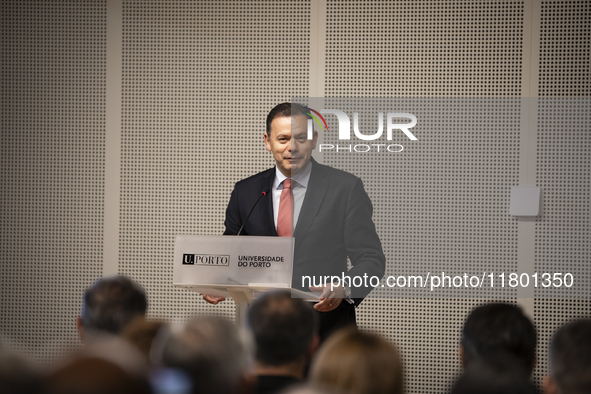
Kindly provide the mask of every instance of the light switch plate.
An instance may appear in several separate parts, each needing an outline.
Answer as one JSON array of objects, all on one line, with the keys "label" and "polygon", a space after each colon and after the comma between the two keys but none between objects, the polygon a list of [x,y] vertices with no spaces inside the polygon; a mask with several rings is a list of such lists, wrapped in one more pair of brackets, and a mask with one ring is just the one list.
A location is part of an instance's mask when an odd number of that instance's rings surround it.
[{"label": "light switch plate", "polygon": [[510,215],[517,216],[535,216],[539,215],[540,202],[541,188],[533,186],[515,186],[511,187],[510,208]]}]

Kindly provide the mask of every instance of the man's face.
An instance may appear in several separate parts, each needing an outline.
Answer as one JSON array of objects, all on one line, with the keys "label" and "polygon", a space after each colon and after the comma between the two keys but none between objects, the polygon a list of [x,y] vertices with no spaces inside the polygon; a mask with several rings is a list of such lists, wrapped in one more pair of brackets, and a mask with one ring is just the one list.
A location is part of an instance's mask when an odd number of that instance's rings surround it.
[{"label": "man's face", "polygon": [[270,136],[265,133],[264,138],[267,150],[272,152],[278,168],[284,176],[290,177],[300,172],[306,167],[310,160],[313,149],[315,149],[318,136],[315,131],[312,140],[307,140],[307,118],[303,115],[298,115],[294,117],[278,117],[273,120],[271,124]]}]

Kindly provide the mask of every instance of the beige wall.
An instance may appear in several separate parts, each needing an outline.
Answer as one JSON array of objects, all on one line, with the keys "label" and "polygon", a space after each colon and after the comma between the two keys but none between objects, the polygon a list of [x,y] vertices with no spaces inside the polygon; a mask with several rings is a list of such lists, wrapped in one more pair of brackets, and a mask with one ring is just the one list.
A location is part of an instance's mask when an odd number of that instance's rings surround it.
[{"label": "beige wall", "polygon": [[[83,289],[103,274],[123,273],[141,282],[148,290],[151,316],[180,321],[197,312],[211,312],[233,317],[236,311],[231,301],[215,308],[204,303],[195,295],[172,287],[172,253],[175,234],[221,234],[225,207],[234,182],[274,164],[261,143],[265,115],[276,103],[298,97],[518,97],[589,96],[589,3],[573,1],[457,2],[206,2],[78,1],[55,3],[3,2],[2,111],[2,173],[3,203],[0,334],[46,364],[75,340],[74,319],[79,312]],[[389,261],[388,274],[446,264],[457,270],[479,263],[498,271],[575,270],[581,278],[589,278],[589,181],[591,174],[588,108],[571,109],[567,126],[557,119],[565,112],[539,106],[536,99],[524,101],[518,112],[501,114],[496,131],[457,129],[427,136],[407,156],[391,158],[379,170],[353,157],[318,155],[321,161],[360,175],[374,203],[374,218]],[[358,310],[360,326],[379,331],[399,344],[405,359],[408,392],[443,391],[459,369],[456,352],[462,320],[479,299],[385,299],[366,300]],[[508,296],[532,315],[541,335],[541,352],[553,330],[562,322],[589,311],[589,294],[558,300],[516,291]],[[543,188],[543,214],[533,221],[508,216],[509,187],[534,184]],[[536,378],[545,373],[545,358],[541,353]],[[511,133],[502,127],[515,122]]]}]

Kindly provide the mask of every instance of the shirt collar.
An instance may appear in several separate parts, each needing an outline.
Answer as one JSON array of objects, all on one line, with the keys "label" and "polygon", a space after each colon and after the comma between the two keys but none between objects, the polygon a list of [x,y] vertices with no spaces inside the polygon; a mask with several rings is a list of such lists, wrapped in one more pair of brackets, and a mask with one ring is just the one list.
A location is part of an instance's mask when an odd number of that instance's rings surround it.
[{"label": "shirt collar", "polygon": [[[312,167],[312,161],[310,160],[305,169],[299,173],[290,178],[302,187],[307,188],[308,183],[310,178]],[[277,189],[287,177],[276,167],[276,173],[274,183],[273,185],[274,189]]]}]

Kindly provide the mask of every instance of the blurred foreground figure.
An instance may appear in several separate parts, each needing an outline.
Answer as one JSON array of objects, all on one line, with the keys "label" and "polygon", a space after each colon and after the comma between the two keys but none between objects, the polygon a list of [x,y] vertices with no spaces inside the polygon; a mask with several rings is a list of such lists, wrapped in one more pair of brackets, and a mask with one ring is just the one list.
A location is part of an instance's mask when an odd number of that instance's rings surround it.
[{"label": "blurred foreground figure", "polygon": [[342,394],[341,392],[336,390],[335,388],[324,385],[319,385],[307,383],[303,383],[305,384],[300,384],[292,386],[286,390],[281,392],[281,394]]},{"label": "blurred foreground figure", "polygon": [[328,339],[319,351],[312,365],[310,379],[313,383],[332,387],[343,393],[350,394],[399,394],[403,392],[403,372],[402,363],[397,349],[386,340],[374,334],[360,332],[355,328],[347,328],[336,333]]},{"label": "blurred foreground figure", "polygon": [[538,394],[536,387],[530,380],[528,370],[517,357],[511,354],[500,350],[498,353],[474,360],[467,366],[462,375],[456,382],[451,390],[451,394]]},{"label": "blurred foreground figure", "polygon": [[319,319],[317,313],[310,304],[302,299],[291,297],[291,292],[283,290],[266,293],[252,303],[248,313],[248,323],[256,344],[255,361],[255,374],[257,378],[257,384],[256,393],[261,394],[275,393],[304,379],[305,370],[318,346],[319,340]]},{"label": "blurred foreground figure", "polygon": [[549,376],[544,379],[544,390],[546,394],[591,394],[591,319],[584,319],[571,322],[563,326],[554,334],[549,347],[549,355],[548,359],[549,369]]},{"label": "blurred foreground figure", "polygon": [[237,328],[230,322],[221,318],[210,316],[201,316],[195,318],[184,325],[181,329],[160,337],[154,345],[153,353],[158,362],[169,368],[173,368],[183,371],[192,381],[192,394],[235,394],[247,392],[250,385],[247,375],[247,351]]},{"label": "blurred foreground figure", "polygon": [[28,360],[6,348],[0,340],[0,392],[4,394],[25,394],[33,392],[37,387],[40,376],[38,369]]},{"label": "blurred foreground figure", "polygon": [[87,355],[75,359],[57,370],[46,377],[42,382],[39,394],[151,394],[151,390],[147,380],[140,375],[131,374],[113,362],[97,357]]},{"label": "blurred foreground figure", "polygon": [[522,362],[528,377],[532,372],[536,362],[535,351],[537,340],[536,332],[533,324],[518,306],[505,303],[491,303],[476,307],[468,316],[463,327],[460,349],[460,355],[463,367],[467,367],[476,360],[495,356],[501,351],[511,355]]},{"label": "blurred foreground figure", "polygon": [[124,276],[115,276],[101,279],[93,284],[85,293],[81,316],[77,318],[77,326],[80,337],[84,342],[106,335],[117,335],[135,318],[145,316],[147,308],[146,294],[139,284]]},{"label": "blurred foreground figure", "polygon": [[147,363],[150,363],[150,355],[153,343],[161,330],[168,329],[168,323],[161,321],[150,321],[146,320],[142,317],[138,317],[126,326],[121,333],[121,337],[127,341],[132,345],[143,355],[144,359]]}]

